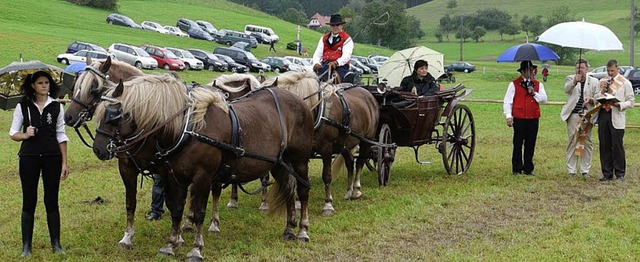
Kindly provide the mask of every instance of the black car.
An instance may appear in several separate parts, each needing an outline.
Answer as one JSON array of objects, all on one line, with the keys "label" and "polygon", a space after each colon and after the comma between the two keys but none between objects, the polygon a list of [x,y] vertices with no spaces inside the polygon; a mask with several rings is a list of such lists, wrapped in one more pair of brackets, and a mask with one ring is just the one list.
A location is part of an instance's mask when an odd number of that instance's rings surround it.
[{"label": "black car", "polygon": [[194,57],[202,61],[204,65],[204,68],[210,71],[219,71],[223,72],[227,70],[227,64],[224,62],[218,59],[213,53],[198,49],[187,49],[187,51],[191,53]]},{"label": "black car", "polygon": [[107,52],[105,49],[95,44],[85,42],[73,41],[68,47],[66,51],[66,53],[74,53],[78,51],[84,50],[95,51]]},{"label": "black car", "polygon": [[246,66],[243,65],[234,61],[231,57],[225,55],[219,54],[213,54],[217,57],[228,64],[228,71],[239,73],[244,73],[248,71]]},{"label": "black car", "polygon": [[280,57],[267,57],[260,62],[270,65],[272,69],[274,72],[279,73],[285,72],[291,70],[290,66],[291,64],[292,63],[288,60]]},{"label": "black car", "polygon": [[176,26],[186,33],[192,38],[200,39],[210,41],[214,41],[214,38],[207,32],[202,29],[195,21],[185,18],[179,18],[176,23]]},{"label": "black car", "polygon": [[470,73],[476,70],[476,67],[473,65],[467,62],[454,62],[453,64],[444,66],[444,70],[447,71],[454,71],[461,72]]},{"label": "black car", "polygon": [[636,96],[640,95],[640,69],[630,69],[632,70],[627,70],[624,75],[632,84],[633,89]]},{"label": "black car", "polygon": [[142,29],[142,27],[136,23],[130,18],[126,16],[119,14],[113,13],[109,15],[108,15],[106,19],[107,24],[112,24],[130,27],[133,28]]}]

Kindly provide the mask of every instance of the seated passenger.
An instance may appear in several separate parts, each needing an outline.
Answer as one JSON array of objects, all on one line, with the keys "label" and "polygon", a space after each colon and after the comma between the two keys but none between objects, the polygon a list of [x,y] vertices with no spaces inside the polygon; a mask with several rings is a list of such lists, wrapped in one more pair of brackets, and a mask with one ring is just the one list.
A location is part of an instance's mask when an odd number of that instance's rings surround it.
[{"label": "seated passenger", "polygon": [[410,91],[415,94],[419,96],[431,96],[440,90],[440,86],[436,83],[436,79],[428,72],[428,62],[424,60],[417,60],[415,63],[413,72],[411,75],[404,77],[400,84],[398,91]]}]

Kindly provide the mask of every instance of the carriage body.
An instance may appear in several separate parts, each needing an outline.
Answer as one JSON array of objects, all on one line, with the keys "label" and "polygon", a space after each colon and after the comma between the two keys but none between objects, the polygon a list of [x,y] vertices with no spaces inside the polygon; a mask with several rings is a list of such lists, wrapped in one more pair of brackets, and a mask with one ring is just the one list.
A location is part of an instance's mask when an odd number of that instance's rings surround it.
[{"label": "carriage body", "polygon": [[[416,162],[423,164],[430,162],[420,161],[418,152],[420,147],[427,144],[434,144],[437,151],[442,154],[443,162],[448,174],[461,174],[467,171],[470,166],[475,146],[475,125],[470,109],[458,101],[469,95],[472,90],[465,89],[464,85],[459,84],[452,88],[443,90],[432,96],[423,96],[419,97],[409,93],[396,91],[387,87],[383,84],[363,86],[373,94],[379,104],[380,118],[378,129],[379,142],[385,144],[394,144],[400,147],[413,147]],[[380,147],[372,154],[371,159],[377,163],[380,185],[386,185],[390,175],[390,168],[395,158],[395,148]],[[412,102],[407,105],[399,107],[397,102],[398,98]]]}]

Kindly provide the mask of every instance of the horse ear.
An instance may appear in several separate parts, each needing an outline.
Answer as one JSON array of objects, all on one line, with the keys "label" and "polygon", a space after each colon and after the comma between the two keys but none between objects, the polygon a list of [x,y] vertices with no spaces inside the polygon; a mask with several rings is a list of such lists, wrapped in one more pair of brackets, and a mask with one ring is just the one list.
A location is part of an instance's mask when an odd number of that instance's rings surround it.
[{"label": "horse ear", "polygon": [[218,80],[214,80],[212,85],[213,87],[217,87],[217,83],[215,82]]},{"label": "horse ear", "polygon": [[88,54],[86,57],[86,63],[87,65],[91,65],[93,62],[90,56]]},{"label": "horse ear", "polygon": [[123,92],[124,86],[122,80],[120,80],[114,91],[112,95],[113,98],[117,98],[121,96]]},{"label": "horse ear", "polygon": [[111,56],[108,56],[106,60],[101,65],[99,69],[101,72],[106,74],[109,70],[112,63]]},{"label": "horse ear", "polygon": [[278,86],[278,82],[277,84],[278,80],[278,77],[276,77],[274,81],[271,85],[272,87],[277,86]]},{"label": "horse ear", "polygon": [[251,84],[251,79],[247,78],[246,80],[245,78],[245,82],[242,89],[244,90],[244,89],[248,87],[250,88],[252,87]]}]

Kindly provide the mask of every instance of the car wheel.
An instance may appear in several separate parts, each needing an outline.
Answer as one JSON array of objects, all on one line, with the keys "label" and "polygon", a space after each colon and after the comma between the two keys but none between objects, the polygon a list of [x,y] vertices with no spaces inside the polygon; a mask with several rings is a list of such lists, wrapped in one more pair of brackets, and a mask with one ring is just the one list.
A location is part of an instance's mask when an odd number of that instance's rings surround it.
[{"label": "car wheel", "polygon": [[65,65],[69,65],[69,63],[68,59],[64,58],[60,61],[60,62]]},{"label": "car wheel", "polygon": [[210,65],[206,68],[210,71],[215,71],[215,69],[214,65]]},{"label": "car wheel", "polygon": [[237,68],[238,67],[230,67],[230,72],[236,73],[238,71]]},{"label": "car wheel", "polygon": [[113,25],[113,21],[111,19],[110,21],[109,19],[108,24]]},{"label": "car wheel", "polygon": [[191,68],[190,64],[185,62],[184,65],[185,63],[185,68],[191,70],[194,68]]},{"label": "car wheel", "polygon": [[168,70],[170,70],[170,66],[167,64],[166,63],[163,67],[163,69]]},{"label": "car wheel", "polygon": [[135,63],[135,67],[139,69],[142,68],[142,63],[138,61],[136,62]]},{"label": "car wheel", "polygon": [[280,73],[281,72],[280,68],[276,67],[276,69],[275,67],[273,71],[277,73]]},{"label": "car wheel", "polygon": [[468,69],[464,69],[464,73],[468,73],[470,71]]},{"label": "car wheel", "polygon": [[635,85],[637,86],[633,86],[634,92],[634,93],[636,96],[640,96],[640,85]]},{"label": "car wheel", "polygon": [[232,46],[232,44],[229,40],[227,43],[226,41],[226,45]]}]

